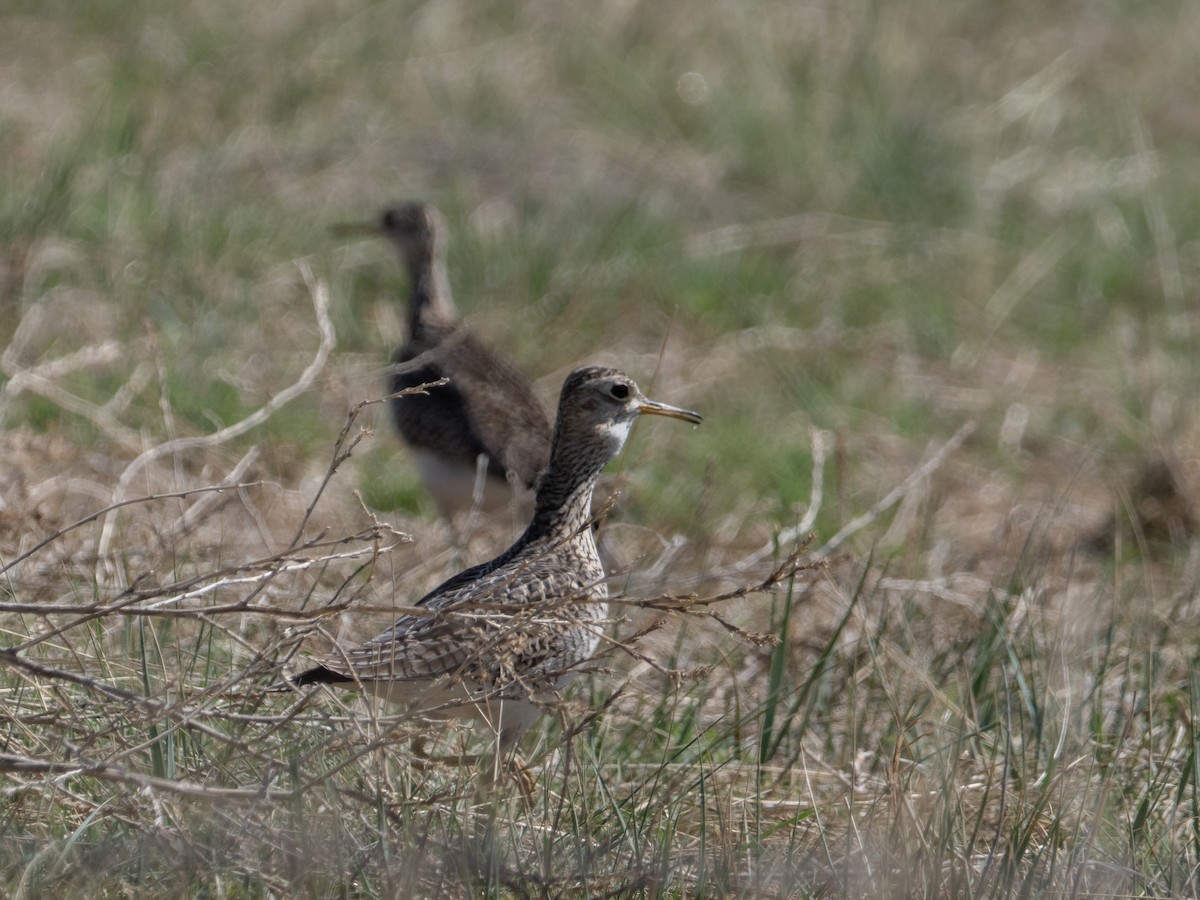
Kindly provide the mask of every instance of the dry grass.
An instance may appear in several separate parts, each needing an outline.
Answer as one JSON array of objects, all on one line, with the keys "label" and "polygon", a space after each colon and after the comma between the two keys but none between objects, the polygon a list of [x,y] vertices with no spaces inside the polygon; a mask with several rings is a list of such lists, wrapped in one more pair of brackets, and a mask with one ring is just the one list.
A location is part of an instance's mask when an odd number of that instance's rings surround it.
[{"label": "dry grass", "polygon": [[[1190,4],[749,4],[285,4],[17,3],[0,28],[0,382],[0,891],[17,896],[299,895],[604,896],[1195,896],[1200,843],[1197,767],[1197,392],[1196,39],[1200,16]],[[435,201],[452,222],[451,279],[473,326],[522,362],[549,403],[569,368],[588,360],[629,370],[652,396],[701,410],[707,421],[692,435],[642,428],[614,474],[622,496],[607,535],[623,595],[614,645],[525,746],[538,778],[534,800],[490,790],[478,770],[413,770],[405,739],[422,724],[328,692],[303,700],[264,693],[281,665],[372,631],[440,579],[506,545],[512,523],[490,523],[465,536],[435,521],[375,404],[348,412],[378,395],[403,285],[383,247],[335,244],[325,227],[405,196]],[[799,546],[803,568],[766,591],[753,591]],[[444,745],[478,748],[480,736],[450,731]]]}]

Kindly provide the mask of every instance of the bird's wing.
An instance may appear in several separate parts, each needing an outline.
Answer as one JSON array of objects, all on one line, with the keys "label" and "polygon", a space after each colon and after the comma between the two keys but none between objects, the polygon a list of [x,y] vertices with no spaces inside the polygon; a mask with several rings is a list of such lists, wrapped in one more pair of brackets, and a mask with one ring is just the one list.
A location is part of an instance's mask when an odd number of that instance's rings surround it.
[{"label": "bird's wing", "polygon": [[444,372],[458,388],[474,431],[485,453],[497,461],[504,471],[513,473],[523,486],[531,487],[539,473],[548,465],[552,430],[544,409],[527,378],[517,369],[477,340],[467,329],[460,328],[442,344],[439,363]]},{"label": "bird's wing", "polygon": [[506,565],[476,581],[421,600],[430,615],[403,615],[392,627],[368,642],[330,654],[320,661],[324,667],[362,681],[388,680],[413,681],[449,676],[493,683],[510,681],[512,673],[531,672],[564,653],[560,645],[580,628],[580,619],[597,617],[581,612],[580,601],[603,598],[605,591],[602,583],[589,584],[564,570],[554,571],[523,563]]},{"label": "bird's wing", "polygon": [[[434,452],[442,456],[459,459],[464,465],[473,466],[479,454],[488,452],[477,432],[453,368],[445,365],[444,353],[438,345],[427,345],[410,342],[398,351],[393,361],[393,369],[389,381],[389,390],[393,393],[449,377],[451,383],[430,389],[426,394],[395,398],[391,404],[394,421],[403,438],[409,445]],[[500,477],[504,476],[501,460],[488,454],[491,469]]]}]

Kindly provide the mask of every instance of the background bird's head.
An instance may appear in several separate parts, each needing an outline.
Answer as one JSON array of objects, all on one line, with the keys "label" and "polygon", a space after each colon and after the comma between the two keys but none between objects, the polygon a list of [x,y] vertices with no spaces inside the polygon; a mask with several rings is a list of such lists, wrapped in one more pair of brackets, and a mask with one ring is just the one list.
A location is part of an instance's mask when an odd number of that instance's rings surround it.
[{"label": "background bird's head", "polygon": [[421,202],[407,202],[385,209],[374,222],[356,223],[335,226],[335,232],[344,235],[371,235],[385,238],[395,246],[411,270],[419,269],[427,266],[444,253],[445,224],[441,215],[435,207]]}]

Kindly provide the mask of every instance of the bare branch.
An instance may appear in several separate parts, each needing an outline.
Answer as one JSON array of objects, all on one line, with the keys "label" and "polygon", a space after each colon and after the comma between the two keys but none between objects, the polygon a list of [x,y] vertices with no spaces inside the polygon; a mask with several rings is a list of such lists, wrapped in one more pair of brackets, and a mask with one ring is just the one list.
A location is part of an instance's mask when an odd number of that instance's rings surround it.
[{"label": "bare branch", "polygon": [[63,778],[87,777],[131,785],[149,790],[216,800],[235,800],[259,802],[265,800],[295,800],[300,792],[273,789],[266,786],[259,789],[231,788],[208,786],[180,780],[145,775],[131,770],[96,761],[66,762],[54,762],[11,753],[0,753],[0,772],[50,775]]},{"label": "bare branch", "polygon": [[101,518],[116,510],[133,505],[155,502],[163,500],[185,498],[196,494],[219,493],[262,485],[262,481],[240,482],[232,482],[185,490],[155,494],[120,500],[102,508],[53,533],[0,568],[0,575],[4,574],[41,551],[67,534]]},{"label": "bare branch", "polygon": [[[115,502],[123,499],[132,481],[144,467],[161,458],[196,449],[218,446],[244,434],[268,420],[277,410],[309,389],[323,369],[336,343],[336,336],[329,312],[329,297],[326,285],[315,280],[307,266],[302,264],[301,269],[310,290],[320,336],[320,342],[312,360],[295,382],[277,393],[265,404],[253,413],[238,422],[207,435],[178,438],[161,443],[142,452],[125,468],[114,490]],[[109,514],[105,519],[98,548],[99,563],[102,568],[108,557],[115,530],[115,515]],[[105,573],[101,570],[96,573],[102,580]]]}]

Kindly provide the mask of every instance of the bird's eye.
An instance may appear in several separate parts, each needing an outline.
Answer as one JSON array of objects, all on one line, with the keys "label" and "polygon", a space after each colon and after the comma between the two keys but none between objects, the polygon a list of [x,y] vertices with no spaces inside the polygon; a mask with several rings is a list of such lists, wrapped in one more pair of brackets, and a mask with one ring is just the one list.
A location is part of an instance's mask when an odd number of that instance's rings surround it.
[{"label": "bird's eye", "polygon": [[610,388],[610,392],[613,397],[619,400],[623,400],[628,399],[630,393],[629,386],[622,384],[615,384]]}]

